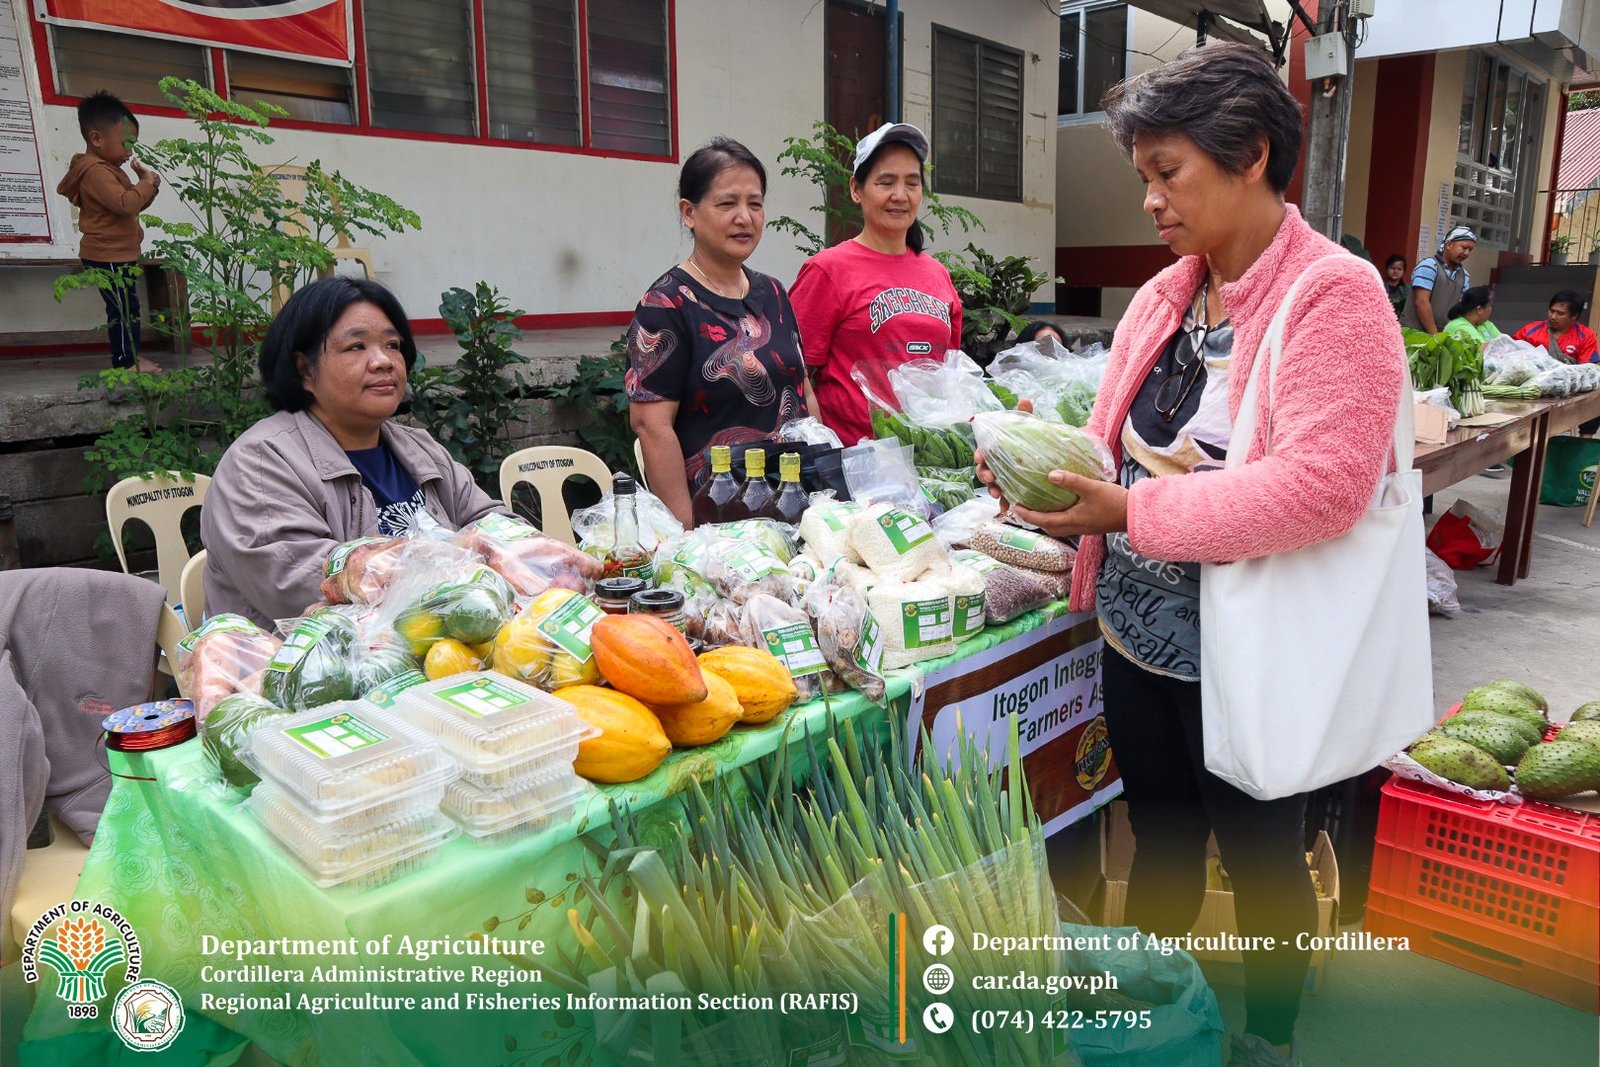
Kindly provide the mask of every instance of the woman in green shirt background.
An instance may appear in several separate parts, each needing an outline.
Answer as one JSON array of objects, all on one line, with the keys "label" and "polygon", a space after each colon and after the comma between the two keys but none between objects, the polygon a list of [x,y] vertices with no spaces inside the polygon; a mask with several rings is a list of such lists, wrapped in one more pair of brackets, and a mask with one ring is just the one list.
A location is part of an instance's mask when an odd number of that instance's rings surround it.
[{"label": "woman in green shirt background", "polygon": [[1449,309],[1448,320],[1443,331],[1480,344],[1502,334],[1490,320],[1493,310],[1489,287],[1483,286],[1469,288],[1464,291],[1459,301]]}]

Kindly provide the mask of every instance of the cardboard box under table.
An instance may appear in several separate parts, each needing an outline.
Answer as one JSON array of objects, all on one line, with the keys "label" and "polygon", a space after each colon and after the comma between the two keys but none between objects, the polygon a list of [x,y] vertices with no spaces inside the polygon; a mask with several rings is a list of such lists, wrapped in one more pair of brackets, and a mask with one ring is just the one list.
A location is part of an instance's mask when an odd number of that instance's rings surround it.
[{"label": "cardboard box under table", "polygon": [[[1134,854],[1134,839],[1125,801],[1110,804],[1103,826],[1101,854],[1104,893],[1101,920],[1105,926],[1123,926],[1128,880]],[[1339,870],[1331,840],[1325,831],[1319,831],[1312,850],[1308,871],[1315,870],[1323,888],[1317,899],[1317,921],[1314,936],[1333,937],[1338,931],[1339,897]],[[1239,935],[1233,892],[1208,888],[1199,916],[1189,934],[1194,938],[1206,938],[1224,934]],[[1232,985],[1243,982],[1243,962],[1240,953],[1232,949],[1223,951],[1192,951],[1208,978]],[[1326,948],[1313,951],[1305,987],[1312,992],[1320,990],[1331,954]],[[1208,843],[1207,858],[1219,855],[1214,837]]]}]

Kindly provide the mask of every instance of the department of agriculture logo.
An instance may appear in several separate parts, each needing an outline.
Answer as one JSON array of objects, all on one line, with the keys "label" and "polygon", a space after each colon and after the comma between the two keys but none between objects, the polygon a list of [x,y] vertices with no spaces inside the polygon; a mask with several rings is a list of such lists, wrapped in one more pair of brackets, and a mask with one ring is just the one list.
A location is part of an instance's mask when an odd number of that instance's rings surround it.
[{"label": "department of agriculture logo", "polygon": [[171,987],[156,980],[144,980],[128,985],[119,993],[113,1004],[111,1018],[112,1029],[128,1048],[138,1051],[158,1051],[171,1045],[182,1031],[185,1020],[184,1011],[179,994]]},{"label": "department of agriculture logo", "polygon": [[21,959],[24,979],[31,983],[39,981],[42,963],[58,973],[56,992],[67,1004],[69,1018],[89,1019],[98,1018],[98,1002],[105,998],[108,972],[121,965],[125,982],[136,982],[140,974],[141,953],[137,936],[124,918],[111,907],[80,899],[52,907],[33,924],[24,940]]},{"label": "department of agriculture logo", "polygon": [[1077,782],[1087,793],[1093,793],[1103,781],[1109,765],[1110,746],[1103,716],[1097,716],[1084,729],[1079,739],[1075,754],[1074,769]]}]

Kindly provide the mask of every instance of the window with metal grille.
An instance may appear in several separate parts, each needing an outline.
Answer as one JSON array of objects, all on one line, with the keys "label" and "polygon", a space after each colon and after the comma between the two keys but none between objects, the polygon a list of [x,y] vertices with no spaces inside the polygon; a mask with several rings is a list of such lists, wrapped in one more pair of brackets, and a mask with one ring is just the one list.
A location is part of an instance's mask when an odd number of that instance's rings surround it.
[{"label": "window with metal grille", "polygon": [[661,0],[587,0],[591,142],[593,147],[640,154],[666,154],[670,151],[669,66],[665,3]]},{"label": "window with metal grille", "polygon": [[1058,104],[1058,117],[1076,118],[1100,114],[1100,102],[1106,90],[1127,76],[1128,4],[1090,5],[1063,5],[1061,12]]},{"label": "window with metal grille", "polygon": [[572,146],[582,144],[579,43],[577,13],[573,0],[484,0],[485,31],[490,138]]},{"label": "window with metal grille", "polygon": [[470,136],[477,132],[477,120],[472,0],[363,0],[362,6],[373,125],[384,128]]},{"label": "window with metal grille", "polygon": [[1022,127],[1023,55],[1018,50],[937,26],[933,27],[933,184],[941,193],[1020,201],[1022,194]]},{"label": "window with metal grille", "polygon": [[1482,241],[1504,247],[1511,247],[1521,143],[1524,104],[1529,98],[1529,80],[1523,72],[1491,56],[1474,51],[1467,58],[1458,133],[1458,155],[1451,195],[1451,214],[1454,221],[1472,226]]}]

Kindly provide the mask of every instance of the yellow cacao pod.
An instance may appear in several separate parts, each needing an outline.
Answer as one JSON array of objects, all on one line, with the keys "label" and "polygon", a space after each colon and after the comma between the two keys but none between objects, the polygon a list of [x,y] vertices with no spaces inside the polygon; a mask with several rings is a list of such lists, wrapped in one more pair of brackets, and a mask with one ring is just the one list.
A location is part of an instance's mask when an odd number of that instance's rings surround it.
[{"label": "yellow cacao pod", "polygon": [[689,704],[705,700],[707,692],[703,677],[685,637],[670,624],[657,617],[644,615],[609,615],[596,621],[591,630],[590,643],[599,672],[613,687],[651,706]]},{"label": "yellow cacao pod", "polygon": [[779,659],[767,651],[745,646],[729,645],[703,652],[698,659],[703,669],[722,678],[732,686],[743,711],[741,722],[753,724],[766,723],[792,705],[798,697],[798,690],[788,669]]},{"label": "yellow cacao pod", "polygon": [[675,747],[692,747],[711,743],[721,738],[742,718],[743,712],[731,683],[708,671],[702,671],[708,693],[705,699],[697,702],[652,708],[668,738]]},{"label": "yellow cacao pod", "polygon": [[588,780],[605,783],[630,782],[646,776],[658,766],[670,752],[671,744],[659,721],[649,708],[623,693],[593,685],[575,685],[558,690],[554,695],[572,705],[586,722],[601,731],[600,735],[581,742],[574,764],[575,772]]}]

